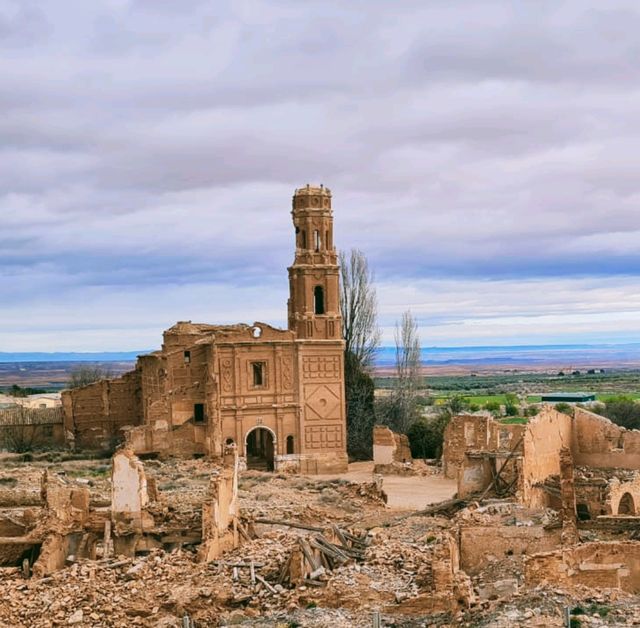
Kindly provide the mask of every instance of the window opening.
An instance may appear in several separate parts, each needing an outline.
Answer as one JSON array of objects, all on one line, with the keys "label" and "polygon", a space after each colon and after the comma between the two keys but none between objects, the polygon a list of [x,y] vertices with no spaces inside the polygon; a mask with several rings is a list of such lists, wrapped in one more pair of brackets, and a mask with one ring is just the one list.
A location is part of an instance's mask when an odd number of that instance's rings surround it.
[{"label": "window opening", "polygon": [[582,521],[590,520],[591,518],[590,512],[587,504],[583,503],[578,503],[576,506],[576,513],[579,520]]},{"label": "window opening", "polygon": [[205,421],[204,404],[200,403],[196,403],[194,406],[194,423],[202,423]]},{"label": "window opening", "polygon": [[286,439],[286,453],[289,454],[293,454],[294,452],[294,439],[293,435],[288,435]]},{"label": "window opening", "polygon": [[186,350],[184,352],[184,363],[186,364],[190,364],[191,360],[191,355],[190,351]]},{"label": "window opening", "polygon": [[253,384],[254,387],[261,387],[265,385],[265,362],[252,362]]},{"label": "window opening", "polygon": [[322,286],[316,286],[314,289],[314,314],[319,315],[325,314],[324,290]]}]

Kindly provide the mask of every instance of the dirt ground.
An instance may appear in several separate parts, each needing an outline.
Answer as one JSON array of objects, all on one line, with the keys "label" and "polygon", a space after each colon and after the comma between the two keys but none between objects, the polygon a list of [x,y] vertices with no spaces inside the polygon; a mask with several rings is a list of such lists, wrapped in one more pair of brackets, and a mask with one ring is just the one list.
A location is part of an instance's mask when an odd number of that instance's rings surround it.
[{"label": "dirt ground", "polygon": [[[447,479],[440,474],[427,476],[384,476],[382,487],[388,498],[387,503],[388,508],[395,510],[416,510],[423,509],[428,505],[452,498],[456,492],[456,481]],[[372,481],[374,465],[373,461],[350,463],[348,473],[336,475],[329,475],[313,476],[320,480],[341,479],[351,482],[359,483]]]}]

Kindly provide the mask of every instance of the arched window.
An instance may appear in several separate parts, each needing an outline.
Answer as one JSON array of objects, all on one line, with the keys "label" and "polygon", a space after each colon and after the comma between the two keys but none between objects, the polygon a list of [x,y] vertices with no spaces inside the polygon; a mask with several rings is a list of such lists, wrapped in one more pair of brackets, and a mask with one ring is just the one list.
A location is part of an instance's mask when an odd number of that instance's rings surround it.
[{"label": "arched window", "polygon": [[289,454],[293,454],[294,452],[294,436],[292,435],[288,435],[286,439],[286,453]]},{"label": "arched window", "polygon": [[619,503],[618,510],[618,515],[635,515],[635,506],[633,498],[630,493],[626,492],[622,497]]},{"label": "arched window", "polygon": [[319,315],[325,314],[324,290],[322,286],[315,286],[314,291],[314,314]]},{"label": "arched window", "polygon": [[321,240],[320,231],[315,229],[314,234],[314,248],[316,252],[319,252],[321,248]]},{"label": "arched window", "polygon": [[301,236],[300,241],[301,239],[301,245],[300,245],[302,249],[306,249],[307,248],[307,244],[306,231],[304,230],[301,231]]}]

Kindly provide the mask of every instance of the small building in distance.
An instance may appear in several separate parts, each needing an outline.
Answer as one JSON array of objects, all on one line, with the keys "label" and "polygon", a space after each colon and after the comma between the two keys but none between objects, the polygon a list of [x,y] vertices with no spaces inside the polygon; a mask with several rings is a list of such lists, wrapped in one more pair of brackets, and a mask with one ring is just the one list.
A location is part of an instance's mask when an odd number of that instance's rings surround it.
[{"label": "small building in distance", "polygon": [[597,396],[593,393],[579,392],[554,392],[541,395],[541,401],[555,403],[559,402],[570,403],[582,403],[595,401]]},{"label": "small building in distance", "polygon": [[138,455],[203,455],[218,459],[228,445],[236,445],[241,461],[251,468],[263,470],[287,470],[309,473],[341,472],[347,469],[344,379],[344,347],[339,297],[339,265],[333,238],[332,196],[328,188],[307,186],[294,191],[292,213],[296,254],[289,271],[288,329],[278,329],[264,323],[221,325],[180,322],[164,332],[162,349],[138,358],[135,370],[118,377],[62,393],[67,438],[80,447],[103,447],[126,432],[129,447]]}]

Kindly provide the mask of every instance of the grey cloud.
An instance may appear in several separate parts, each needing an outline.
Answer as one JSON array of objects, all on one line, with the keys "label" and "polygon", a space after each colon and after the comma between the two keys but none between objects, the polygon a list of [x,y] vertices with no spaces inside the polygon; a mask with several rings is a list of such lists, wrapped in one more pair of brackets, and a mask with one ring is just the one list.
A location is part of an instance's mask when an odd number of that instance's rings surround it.
[{"label": "grey cloud", "polygon": [[[322,181],[334,190],[337,243],[343,248],[358,246],[369,255],[380,280],[406,278],[543,278],[583,276],[619,278],[640,275],[640,260],[633,243],[640,230],[640,191],[635,166],[640,129],[637,31],[640,11],[633,2],[545,2],[515,5],[506,1],[450,2],[270,2],[90,2],[70,1],[46,4],[0,3],[0,195],[0,267],[8,278],[4,292],[26,300],[21,284],[32,276],[33,289],[75,299],[82,289],[111,289],[115,309],[121,290],[207,283],[286,291],[285,268],[293,255],[289,200],[295,186]],[[229,304],[218,301],[212,320],[230,311]]]},{"label": "grey cloud", "polygon": [[13,1],[9,0],[0,5],[0,46],[8,49],[26,47],[44,39],[50,34],[49,24],[44,15],[34,4],[28,0]]}]

